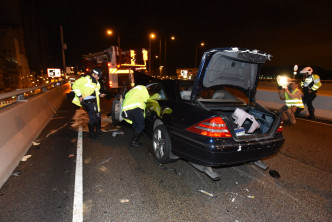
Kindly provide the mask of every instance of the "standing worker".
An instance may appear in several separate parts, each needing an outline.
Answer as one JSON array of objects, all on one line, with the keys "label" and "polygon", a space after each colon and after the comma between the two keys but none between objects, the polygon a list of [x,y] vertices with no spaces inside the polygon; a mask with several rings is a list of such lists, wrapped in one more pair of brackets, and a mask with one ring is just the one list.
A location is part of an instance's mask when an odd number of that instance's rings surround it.
[{"label": "standing worker", "polygon": [[[101,94],[99,90],[100,90],[100,85],[98,80],[102,75],[102,70],[99,68],[94,68],[89,76],[87,75],[76,80],[73,84],[72,88],[75,94],[75,96],[72,102],[77,105],[84,108],[87,112],[89,117],[88,127],[89,131],[89,137],[94,139],[101,136],[101,125],[100,102],[100,97],[103,97],[107,94]],[[96,131],[93,129],[96,128]]]},{"label": "standing worker", "polygon": [[315,119],[314,110],[312,103],[316,96],[317,91],[321,86],[320,77],[316,74],[311,74],[313,73],[313,69],[310,67],[306,67],[299,72],[302,74],[303,74],[303,79],[301,83],[301,88],[302,86],[304,95],[303,97],[303,102],[307,105],[309,113],[309,118],[311,119]]},{"label": "standing worker", "polygon": [[298,111],[299,110],[303,110],[304,106],[301,95],[301,92],[298,87],[298,83],[295,81],[290,81],[289,85],[279,91],[280,98],[285,101],[286,105],[285,105],[279,109],[279,112],[282,113],[284,121],[285,120],[289,120],[289,121],[291,125],[295,125],[296,121],[295,115]]},{"label": "standing worker", "polygon": [[122,105],[122,111],[121,115],[128,123],[132,124],[133,134],[133,138],[130,145],[131,146],[137,147],[142,145],[141,143],[137,143],[145,127],[145,111],[146,103],[149,97],[149,94],[145,86],[141,85],[137,85],[137,86],[133,88],[129,91],[126,93],[125,98]]}]

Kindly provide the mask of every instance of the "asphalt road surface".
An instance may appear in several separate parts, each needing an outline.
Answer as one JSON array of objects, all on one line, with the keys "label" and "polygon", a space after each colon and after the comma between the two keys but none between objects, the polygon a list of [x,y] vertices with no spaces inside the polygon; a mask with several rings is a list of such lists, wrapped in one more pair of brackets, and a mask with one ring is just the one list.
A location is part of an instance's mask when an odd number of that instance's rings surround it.
[{"label": "asphalt road surface", "polygon": [[[332,125],[298,119],[296,126],[285,126],[284,131],[286,142],[278,154],[263,161],[270,166],[267,170],[263,170],[252,164],[218,168],[217,172],[221,175],[221,181],[213,181],[203,173],[197,170],[184,160],[179,160],[172,164],[162,165],[158,164],[152,154],[151,139],[144,134],[141,140],[145,146],[137,148],[129,147],[132,134],[130,125],[123,124],[117,129],[106,115],[110,110],[110,101],[103,99],[103,117],[102,125],[105,132],[101,139],[89,140],[86,127],[87,115],[66,100],[52,120],[27,152],[26,160],[21,162],[12,175],[0,190],[0,222],[55,221],[119,221],[256,221],[332,221]],[[124,134],[113,137],[112,133],[120,129]],[[80,163],[82,174],[76,172]],[[82,125],[82,140],[78,131]],[[80,156],[79,147],[81,147],[82,157],[80,162]],[[280,178],[272,173],[278,171]]]}]

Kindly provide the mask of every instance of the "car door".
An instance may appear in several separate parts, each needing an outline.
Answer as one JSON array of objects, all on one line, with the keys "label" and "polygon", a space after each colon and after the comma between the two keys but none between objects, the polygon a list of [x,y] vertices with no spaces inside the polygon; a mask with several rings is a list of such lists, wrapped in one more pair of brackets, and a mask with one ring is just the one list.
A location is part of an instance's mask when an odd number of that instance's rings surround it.
[{"label": "car door", "polygon": [[160,83],[156,82],[155,82],[146,86],[147,89],[149,93],[150,97],[147,102],[145,111],[146,117],[145,116],[146,121],[146,125],[145,129],[150,133],[152,133],[153,129],[153,125],[156,119],[162,119],[163,109],[160,105],[160,101],[168,100],[167,99],[165,93],[165,91]]}]

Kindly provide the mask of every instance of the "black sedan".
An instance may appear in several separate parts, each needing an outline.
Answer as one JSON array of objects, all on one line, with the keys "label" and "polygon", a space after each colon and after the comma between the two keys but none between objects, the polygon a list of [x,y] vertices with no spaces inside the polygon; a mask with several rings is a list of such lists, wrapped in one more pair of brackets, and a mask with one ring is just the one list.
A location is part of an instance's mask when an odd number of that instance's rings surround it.
[{"label": "black sedan", "polygon": [[152,136],[152,142],[155,158],[162,164],[169,163],[179,158],[187,160],[197,168],[205,172],[215,180],[218,176],[213,172],[211,167],[236,164],[256,161],[277,153],[284,142],[284,138],[282,134],[282,120],[280,115],[261,106],[255,102],[256,87],[261,66],[271,55],[255,50],[232,48],[224,48],[222,49],[213,49],[205,52],[195,80],[155,80],[146,85],[150,95],[146,108],[146,132]]}]

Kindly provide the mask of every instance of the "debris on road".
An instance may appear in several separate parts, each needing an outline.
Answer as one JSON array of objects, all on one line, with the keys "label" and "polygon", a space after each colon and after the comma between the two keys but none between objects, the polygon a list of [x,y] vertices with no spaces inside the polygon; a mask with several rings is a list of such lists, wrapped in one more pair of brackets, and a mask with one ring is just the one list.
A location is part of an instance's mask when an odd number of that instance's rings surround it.
[{"label": "debris on road", "polygon": [[267,164],[260,160],[258,160],[254,162],[255,165],[260,168],[264,170],[266,170],[269,166]]},{"label": "debris on road", "polygon": [[120,130],[118,130],[113,132],[112,133],[113,138],[114,137],[119,134],[120,135],[124,134],[124,132]]},{"label": "debris on road", "polygon": [[179,174],[175,168],[170,168],[166,167],[161,164],[158,164],[159,168],[161,168],[167,170],[174,171],[176,175],[181,175],[180,172]]},{"label": "debris on road", "polygon": [[34,141],[32,143],[33,146],[37,146],[40,145],[40,142]]},{"label": "debris on road", "polygon": [[68,122],[61,127],[55,130],[50,130],[52,131],[48,134],[47,134],[45,138],[46,138],[52,134],[56,133],[57,132],[66,126],[69,122]]},{"label": "debris on road", "polygon": [[111,161],[112,157],[109,158],[101,162],[99,165],[104,165],[106,163]]},{"label": "debris on road", "polygon": [[20,175],[21,174],[21,170],[19,170],[16,172],[11,174],[12,176],[16,176],[16,177]]},{"label": "debris on road", "polygon": [[276,178],[280,178],[280,174],[275,170],[270,170],[269,173],[272,177]]},{"label": "debris on road", "polygon": [[31,155],[26,155],[20,160],[23,161],[27,161],[27,159],[31,157]]},{"label": "debris on road", "polygon": [[120,203],[128,203],[129,201],[129,199],[120,199]]},{"label": "debris on road", "polygon": [[204,194],[213,198],[214,197],[215,197],[213,194],[206,191],[199,189],[201,190],[197,190],[200,192]]}]

